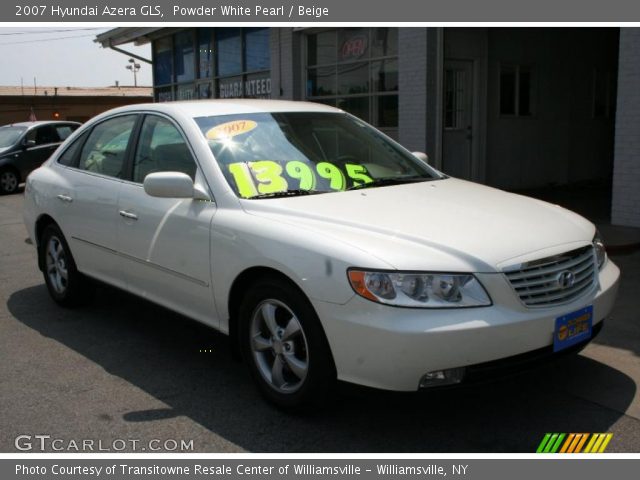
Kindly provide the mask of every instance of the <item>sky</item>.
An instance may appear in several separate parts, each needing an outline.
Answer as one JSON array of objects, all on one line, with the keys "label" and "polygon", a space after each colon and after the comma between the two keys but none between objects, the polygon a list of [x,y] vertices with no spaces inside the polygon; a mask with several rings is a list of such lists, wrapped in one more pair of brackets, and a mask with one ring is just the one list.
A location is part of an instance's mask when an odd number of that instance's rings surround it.
[{"label": "sky", "polygon": [[[21,86],[21,78],[25,87],[33,87],[35,78],[38,86],[82,86],[97,87],[114,85],[117,80],[122,85],[134,85],[133,73],[126,69],[129,57],[123,54],[109,49],[105,49],[93,41],[97,35],[112,28],[96,27],[71,28],[62,25],[55,27],[21,28],[10,28],[0,27],[0,57],[2,64],[0,71],[0,86]],[[137,75],[139,86],[152,86],[151,64],[139,61],[141,68]],[[132,43],[118,47],[149,59],[151,58],[151,45],[135,47]]]}]

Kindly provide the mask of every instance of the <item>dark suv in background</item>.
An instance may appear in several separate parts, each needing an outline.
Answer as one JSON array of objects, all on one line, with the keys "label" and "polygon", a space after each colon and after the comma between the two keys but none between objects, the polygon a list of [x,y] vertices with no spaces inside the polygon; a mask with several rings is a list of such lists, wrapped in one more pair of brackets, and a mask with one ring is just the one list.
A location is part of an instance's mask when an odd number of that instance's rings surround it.
[{"label": "dark suv in background", "polygon": [[58,147],[71,133],[79,127],[81,123],[64,121],[36,121],[10,124],[0,127],[0,194],[8,194],[17,191],[19,184],[25,181],[28,174],[40,166]]}]

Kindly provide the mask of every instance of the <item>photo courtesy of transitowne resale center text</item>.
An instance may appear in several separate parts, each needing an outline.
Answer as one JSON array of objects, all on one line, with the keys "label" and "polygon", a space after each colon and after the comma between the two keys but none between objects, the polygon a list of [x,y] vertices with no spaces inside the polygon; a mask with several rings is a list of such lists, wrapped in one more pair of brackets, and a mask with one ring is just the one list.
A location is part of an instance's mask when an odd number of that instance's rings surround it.
[{"label": "photo courtesy of transitowne resale center text", "polygon": [[448,478],[635,477],[640,457],[640,325],[636,311],[640,268],[640,8],[627,2],[464,0],[455,3],[242,1],[226,3],[160,0],[143,4],[73,1],[0,5],[0,272],[0,477],[12,479],[276,478]]}]

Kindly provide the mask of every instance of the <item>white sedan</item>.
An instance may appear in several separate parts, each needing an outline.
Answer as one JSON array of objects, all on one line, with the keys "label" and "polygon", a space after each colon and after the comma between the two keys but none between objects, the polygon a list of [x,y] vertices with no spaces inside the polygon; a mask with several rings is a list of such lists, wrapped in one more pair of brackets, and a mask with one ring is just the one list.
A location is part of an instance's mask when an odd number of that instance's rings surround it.
[{"label": "white sedan", "polygon": [[202,322],[231,336],[238,346],[263,394],[278,406],[297,407],[321,402],[337,379],[383,389],[402,391],[459,383],[483,368],[579,350],[592,339],[613,307],[620,271],[608,258],[593,223],[558,206],[446,176],[361,120],[332,107],[301,102],[228,100],[136,105],[109,111],[84,124],[43,166],[27,177],[24,218],[50,295],[64,307],[82,300],[91,277],[116,286]]}]

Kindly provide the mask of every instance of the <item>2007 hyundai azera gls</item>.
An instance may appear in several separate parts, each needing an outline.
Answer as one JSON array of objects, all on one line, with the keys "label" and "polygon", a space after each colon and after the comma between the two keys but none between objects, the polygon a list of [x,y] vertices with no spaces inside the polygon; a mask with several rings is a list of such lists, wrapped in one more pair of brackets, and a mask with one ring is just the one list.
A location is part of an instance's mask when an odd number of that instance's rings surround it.
[{"label": "2007 hyundai azera gls", "polygon": [[366,123],[340,110],[305,102],[225,100],[138,105],[114,109],[86,123],[40,168],[27,177],[24,218],[51,296],[62,306],[73,305],[83,298],[91,277],[129,291],[229,334],[238,346],[264,396],[282,407],[298,407],[322,400],[337,379],[378,388],[401,391],[459,383],[478,368],[578,350],[594,337],[614,304],[619,275],[592,223],[558,206],[446,176]]}]

